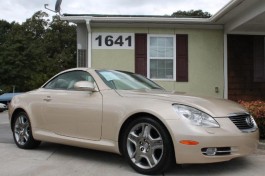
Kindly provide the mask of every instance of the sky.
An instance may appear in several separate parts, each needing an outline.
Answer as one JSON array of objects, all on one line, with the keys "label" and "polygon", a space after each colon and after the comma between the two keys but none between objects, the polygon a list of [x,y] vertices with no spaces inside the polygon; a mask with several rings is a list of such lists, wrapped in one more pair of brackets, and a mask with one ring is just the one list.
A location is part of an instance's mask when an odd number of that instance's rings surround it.
[{"label": "sky", "polygon": [[[214,14],[228,3],[231,0],[62,0],[61,9],[61,13],[74,14],[105,14],[128,15],[170,15],[174,12],[180,10],[186,11],[191,10],[196,10],[200,9],[209,13]],[[1,2],[0,7],[0,19],[5,20],[9,22],[15,21],[21,23],[25,21],[29,18],[36,12],[40,10],[47,12],[51,16],[55,14],[49,11],[44,8],[44,4],[49,4],[48,8],[54,9],[56,0],[7,0]]]}]

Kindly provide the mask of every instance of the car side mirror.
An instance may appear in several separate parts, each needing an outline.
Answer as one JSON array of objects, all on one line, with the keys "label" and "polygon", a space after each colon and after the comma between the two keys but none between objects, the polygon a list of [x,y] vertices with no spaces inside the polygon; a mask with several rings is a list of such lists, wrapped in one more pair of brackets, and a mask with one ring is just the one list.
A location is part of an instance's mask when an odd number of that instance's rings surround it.
[{"label": "car side mirror", "polygon": [[94,83],[87,81],[79,81],[74,84],[74,88],[75,90],[84,91],[96,91]]}]

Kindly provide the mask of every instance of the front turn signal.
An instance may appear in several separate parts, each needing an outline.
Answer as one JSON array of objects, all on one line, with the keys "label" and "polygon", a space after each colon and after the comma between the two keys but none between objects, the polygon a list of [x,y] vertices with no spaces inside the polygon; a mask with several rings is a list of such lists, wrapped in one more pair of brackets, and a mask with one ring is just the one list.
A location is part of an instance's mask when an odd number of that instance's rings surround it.
[{"label": "front turn signal", "polygon": [[189,140],[182,140],[178,142],[185,145],[198,145],[199,143],[200,142]]}]

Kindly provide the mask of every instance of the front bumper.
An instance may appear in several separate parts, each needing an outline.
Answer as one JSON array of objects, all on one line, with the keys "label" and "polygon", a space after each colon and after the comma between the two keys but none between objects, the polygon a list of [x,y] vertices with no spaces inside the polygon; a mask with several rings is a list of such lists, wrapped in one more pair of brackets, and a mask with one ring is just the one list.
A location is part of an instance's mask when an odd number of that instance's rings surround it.
[{"label": "front bumper", "polygon": [[[235,125],[226,118],[221,118],[223,119],[218,119],[218,123],[220,124],[221,128],[204,128],[191,125],[186,125],[181,123],[173,120],[169,124],[171,129],[173,133],[172,137],[175,151],[176,163],[180,164],[197,163],[210,163],[226,161],[230,160],[234,158],[244,156],[253,153],[257,148],[259,136],[258,128],[256,131],[249,133],[244,133],[239,130]],[[221,151],[215,155],[206,155],[205,150],[208,148],[216,148]],[[182,140],[191,140],[199,143],[196,145],[187,145],[179,143]],[[226,128],[222,128],[223,125]]]}]

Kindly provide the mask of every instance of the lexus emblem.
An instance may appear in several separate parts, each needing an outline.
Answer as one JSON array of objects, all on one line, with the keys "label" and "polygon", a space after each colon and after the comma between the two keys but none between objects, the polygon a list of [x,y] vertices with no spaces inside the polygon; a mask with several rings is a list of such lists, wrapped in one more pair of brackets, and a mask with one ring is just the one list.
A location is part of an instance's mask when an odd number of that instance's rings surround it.
[{"label": "lexus emblem", "polygon": [[254,125],[252,120],[250,116],[247,116],[245,120],[248,126],[253,127]]}]

